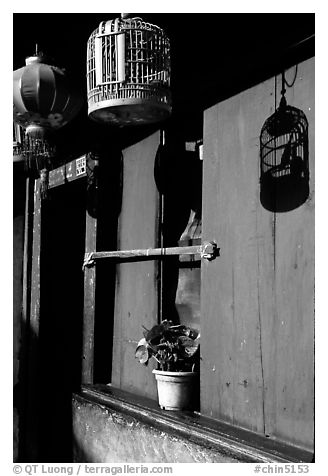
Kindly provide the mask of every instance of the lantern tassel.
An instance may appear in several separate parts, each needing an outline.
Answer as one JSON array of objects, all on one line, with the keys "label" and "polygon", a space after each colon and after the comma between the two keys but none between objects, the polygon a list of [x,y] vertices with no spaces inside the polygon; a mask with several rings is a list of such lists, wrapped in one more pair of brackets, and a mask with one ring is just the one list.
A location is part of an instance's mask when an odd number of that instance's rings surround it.
[{"label": "lantern tassel", "polygon": [[26,164],[27,170],[32,170],[32,169],[40,171],[45,168],[49,168],[51,164],[51,158],[53,158],[55,153],[55,148],[51,146],[47,139],[46,135],[46,131],[41,126],[37,126],[33,124],[27,127],[24,142],[23,149],[23,153],[25,157]]}]

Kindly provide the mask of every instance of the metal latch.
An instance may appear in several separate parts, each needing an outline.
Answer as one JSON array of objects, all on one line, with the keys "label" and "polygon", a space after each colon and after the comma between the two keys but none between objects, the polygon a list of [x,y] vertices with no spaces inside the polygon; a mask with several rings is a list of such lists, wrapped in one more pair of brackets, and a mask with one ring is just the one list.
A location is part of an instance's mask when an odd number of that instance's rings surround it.
[{"label": "metal latch", "polygon": [[220,249],[218,248],[216,243],[212,241],[213,242],[207,242],[201,245],[201,249],[200,256],[202,259],[206,259],[210,261],[214,259],[218,256],[220,256]]}]

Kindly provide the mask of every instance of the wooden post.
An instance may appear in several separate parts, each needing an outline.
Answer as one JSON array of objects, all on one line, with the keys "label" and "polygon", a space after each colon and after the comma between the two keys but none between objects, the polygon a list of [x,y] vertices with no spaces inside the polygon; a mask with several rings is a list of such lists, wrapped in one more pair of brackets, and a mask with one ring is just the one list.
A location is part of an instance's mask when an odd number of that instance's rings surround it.
[{"label": "wooden post", "polygon": [[[81,380],[82,384],[93,384],[94,350],[94,338],[95,316],[95,300],[96,278],[96,267],[84,267],[84,301],[83,324],[83,338],[82,373]],[[97,219],[92,217],[87,211],[86,216],[86,231],[85,252],[90,253],[96,251],[97,227]]]},{"label": "wooden post", "polygon": [[21,346],[20,353],[19,380],[21,388],[20,395],[21,393],[21,411],[19,427],[20,429],[19,454],[20,460],[25,460],[26,444],[26,425],[28,389],[28,348],[29,326],[30,319],[31,287],[32,244],[33,222],[33,208],[34,180],[28,177],[26,180],[25,207],[24,240],[23,275],[23,290],[22,303],[21,326]]},{"label": "wooden post", "polygon": [[40,263],[41,241],[41,201],[39,180],[35,180],[34,199],[33,236],[31,280],[31,293],[30,318],[28,330],[28,345],[27,384],[26,438],[26,461],[38,461],[39,443],[38,433],[39,425],[39,409],[40,387],[40,379],[38,363],[39,361],[39,336],[40,314]]},{"label": "wooden post", "polygon": [[[34,180],[28,178],[26,179],[25,212],[24,239],[24,248],[23,271],[23,290],[22,313],[22,325],[23,331],[26,331],[29,322],[30,312],[29,306],[30,302],[31,276],[30,272],[31,264],[31,233],[33,229],[33,188]],[[23,344],[25,343],[25,338]]]}]

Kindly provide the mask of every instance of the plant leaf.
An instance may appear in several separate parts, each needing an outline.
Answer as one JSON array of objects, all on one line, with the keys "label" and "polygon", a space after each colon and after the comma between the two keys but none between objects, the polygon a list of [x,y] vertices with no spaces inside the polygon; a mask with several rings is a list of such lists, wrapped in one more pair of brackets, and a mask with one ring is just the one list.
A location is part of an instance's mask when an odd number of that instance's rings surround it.
[{"label": "plant leaf", "polygon": [[137,358],[141,364],[146,364],[148,361],[150,357],[146,340],[145,338],[144,338],[140,340],[137,346],[135,354],[135,358]]},{"label": "plant leaf", "polygon": [[185,352],[186,356],[191,357],[195,354],[198,349],[199,345],[199,340],[196,340],[186,336],[181,336],[180,335],[179,340],[184,349],[184,354]]}]

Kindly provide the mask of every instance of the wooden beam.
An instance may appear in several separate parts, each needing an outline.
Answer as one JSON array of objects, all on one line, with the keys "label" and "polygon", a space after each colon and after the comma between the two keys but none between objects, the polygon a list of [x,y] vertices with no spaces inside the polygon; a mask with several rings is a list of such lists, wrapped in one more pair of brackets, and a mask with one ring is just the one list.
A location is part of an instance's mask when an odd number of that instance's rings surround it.
[{"label": "wooden beam", "polygon": [[210,242],[199,245],[182,247],[153,248],[145,249],[123,250],[85,253],[84,268],[94,264],[94,260],[106,258],[109,259],[120,259],[143,258],[152,258],[169,256],[192,255],[198,254],[202,257],[210,260],[219,255],[217,246],[215,242]]},{"label": "wooden beam", "polygon": [[26,439],[26,461],[38,461],[39,441],[39,415],[40,381],[40,377],[38,369],[39,355],[39,337],[40,315],[40,265],[41,243],[41,209],[40,180],[36,180],[34,187],[34,207],[33,230],[32,262],[31,277],[31,291],[30,316],[28,332],[28,351],[27,386]]},{"label": "wooden beam", "polygon": [[[84,267],[84,301],[83,324],[82,374],[81,379],[82,383],[87,384],[85,383],[93,384],[94,366],[94,338],[95,316],[95,302],[96,280],[96,267]],[[97,230],[97,219],[92,217],[87,211],[86,216],[86,229],[85,252],[87,254],[96,250]]]},{"label": "wooden beam", "polygon": [[30,178],[26,178],[25,210],[24,241],[23,276],[23,293],[22,304],[21,327],[22,336],[21,341],[19,372],[19,378],[21,386],[21,395],[22,399],[21,404],[22,415],[20,417],[20,430],[19,453],[21,459],[25,460],[26,444],[26,428],[28,391],[28,351],[30,314],[31,294],[31,278],[32,256],[33,211],[34,180]]},{"label": "wooden beam", "polygon": [[80,157],[49,172],[49,188],[53,188],[64,184],[81,178],[86,176],[86,156],[84,155]]},{"label": "wooden beam", "polygon": [[29,318],[29,311],[31,280],[30,270],[31,264],[31,236],[31,232],[33,228],[33,188],[34,180],[30,178],[26,178],[25,214],[24,237],[24,248],[23,271],[23,291],[22,314],[22,327],[26,330],[28,324]]}]

